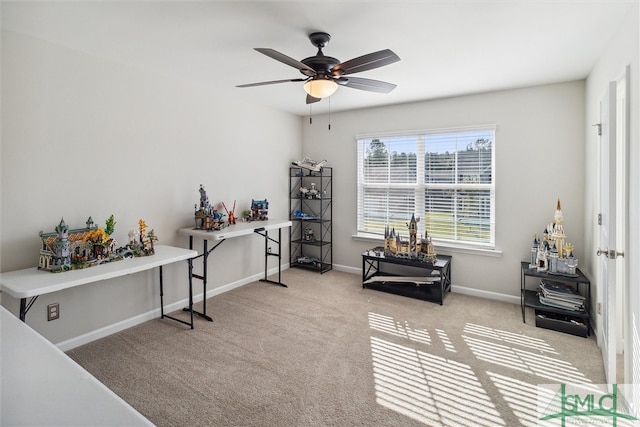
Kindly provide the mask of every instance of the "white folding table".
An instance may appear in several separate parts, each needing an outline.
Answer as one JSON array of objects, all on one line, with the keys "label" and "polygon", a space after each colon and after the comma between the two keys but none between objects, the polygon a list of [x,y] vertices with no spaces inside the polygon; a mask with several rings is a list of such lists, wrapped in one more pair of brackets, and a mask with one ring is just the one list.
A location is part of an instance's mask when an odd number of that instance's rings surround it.
[{"label": "white folding table", "polygon": [[[194,274],[190,270],[190,279],[195,278],[203,281],[203,309],[202,313],[190,309],[193,313],[202,317],[209,321],[214,321],[211,317],[206,314],[207,261],[211,252],[227,239],[249,235],[258,234],[264,237],[265,247],[265,261],[264,278],[259,281],[288,287],[281,282],[281,252],[282,228],[291,227],[292,222],[288,220],[268,220],[264,221],[239,222],[228,226],[220,230],[209,231],[205,230],[190,228],[182,228],[177,231],[181,234],[189,236],[189,249],[193,249],[193,238],[197,237],[203,240],[203,252],[196,257],[202,257],[203,261],[203,275]],[[268,258],[275,255],[278,259],[278,280],[274,281],[267,279],[268,265]],[[269,237],[269,231],[278,229],[278,240]],[[269,248],[269,241],[276,243],[278,247],[277,252],[272,252]],[[216,242],[212,248],[208,249],[208,240]],[[190,310],[186,308],[183,310]]]},{"label": "white folding table", "polygon": [[17,318],[0,305],[0,328],[2,332],[0,339],[0,394],[1,398],[0,425],[13,426],[43,426],[47,425],[66,426],[154,426],[151,422],[45,338]]},{"label": "white folding table", "polygon": [[[155,255],[129,258],[122,260],[108,262],[97,266],[57,273],[41,270],[35,267],[0,274],[0,283],[2,290],[11,296],[20,300],[20,308],[19,317],[24,323],[27,313],[39,296],[58,291],[100,281],[140,272],[159,267],[161,310],[161,318],[165,317],[189,325],[193,330],[193,313],[190,323],[164,314],[163,293],[163,277],[162,266],[180,261],[188,261],[190,274],[193,270],[192,259],[198,255],[197,251],[164,245],[155,245]],[[191,273],[189,278],[189,306],[192,307],[193,302]]]}]

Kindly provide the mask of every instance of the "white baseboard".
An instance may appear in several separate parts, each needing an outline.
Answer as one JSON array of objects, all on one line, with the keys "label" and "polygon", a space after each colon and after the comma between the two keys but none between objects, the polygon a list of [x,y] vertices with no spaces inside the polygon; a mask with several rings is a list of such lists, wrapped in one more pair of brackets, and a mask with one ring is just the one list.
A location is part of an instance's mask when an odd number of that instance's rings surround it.
[{"label": "white baseboard", "polygon": [[[160,307],[147,312],[104,327],[76,337],[55,344],[58,348],[64,352],[93,341],[160,317],[161,313]],[[264,273],[262,272],[207,291],[207,299],[260,279],[264,278]],[[164,312],[169,313],[178,310],[188,305],[188,298],[183,299],[164,306]],[[199,302],[203,300],[203,294],[200,293],[193,296],[194,303]],[[278,274],[278,267],[268,270],[268,275]],[[289,268],[289,263],[281,266],[282,271]]]},{"label": "white baseboard", "polygon": [[[452,292],[468,295],[476,297],[494,300],[520,305],[520,297],[511,295],[465,287],[462,286],[452,285]],[[362,274],[362,270],[359,268],[334,264],[333,268],[338,271],[360,275]]]},{"label": "white baseboard", "polygon": [[[67,351],[98,339],[103,338],[112,334],[160,317],[161,308],[157,308],[144,313],[67,340],[57,343],[56,346],[63,351]],[[452,292],[483,298],[516,304],[520,304],[520,298],[516,296],[481,290],[460,286],[452,285]],[[207,291],[207,299],[255,281],[264,278],[264,273],[259,273],[234,282]],[[188,305],[188,299],[186,298],[164,306],[164,312],[169,313],[178,310]],[[361,275],[363,271],[359,268],[334,264],[332,269],[352,274]],[[194,302],[199,302],[203,300],[203,293],[194,295]],[[277,268],[268,269],[268,275],[272,275],[278,272]],[[282,271],[289,268],[289,264],[281,266]]]},{"label": "white baseboard", "polygon": [[452,285],[452,292],[455,293],[463,294],[481,298],[489,299],[520,305],[520,297],[518,296],[509,295],[495,292],[482,290],[460,286]]},{"label": "white baseboard", "polygon": [[348,266],[333,264],[333,269],[344,272],[354,274],[360,275],[363,273],[362,272],[361,268],[359,268]]}]

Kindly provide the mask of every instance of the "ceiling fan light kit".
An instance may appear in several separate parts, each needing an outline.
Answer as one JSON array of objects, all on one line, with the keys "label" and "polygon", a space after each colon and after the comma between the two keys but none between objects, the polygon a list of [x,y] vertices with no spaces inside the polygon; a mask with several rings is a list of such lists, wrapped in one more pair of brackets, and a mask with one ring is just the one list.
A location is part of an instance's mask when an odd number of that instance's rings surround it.
[{"label": "ceiling fan light kit", "polygon": [[332,95],[338,88],[338,84],[333,80],[329,78],[320,78],[318,79],[312,79],[307,81],[303,86],[307,94],[314,98],[320,99],[328,97]]},{"label": "ceiling fan light kit", "polygon": [[355,89],[381,93],[389,93],[397,85],[381,81],[356,77],[343,77],[347,75],[382,67],[401,60],[393,51],[386,49],[341,62],[335,58],[323,55],[322,49],[328,44],[331,37],[327,32],[314,32],[308,36],[312,44],[318,48],[317,55],[298,61],[271,48],[255,48],[256,51],[297,69],[306,78],[288,79],[239,85],[236,87],[249,87],[290,82],[304,82],[303,87],[307,94],[306,103],[311,104],[331,96],[337,89],[338,85]]}]

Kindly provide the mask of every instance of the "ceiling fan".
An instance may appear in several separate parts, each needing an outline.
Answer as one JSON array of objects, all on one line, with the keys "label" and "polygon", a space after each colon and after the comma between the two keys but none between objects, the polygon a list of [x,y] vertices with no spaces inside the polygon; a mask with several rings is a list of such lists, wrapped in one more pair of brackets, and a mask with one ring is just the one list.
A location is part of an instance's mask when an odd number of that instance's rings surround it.
[{"label": "ceiling fan", "polygon": [[339,85],[362,90],[381,93],[389,93],[397,86],[391,83],[358,77],[344,77],[348,75],[377,68],[391,64],[401,60],[392,50],[386,49],[361,56],[341,63],[338,59],[324,55],[322,49],[329,43],[330,35],[324,32],[314,32],[308,36],[312,44],[318,48],[317,55],[298,61],[271,48],[255,48],[255,50],[269,57],[299,70],[306,77],[302,78],[278,80],[239,85],[240,88],[291,82],[304,82],[304,88],[307,93],[306,104],[314,103],[333,94]]}]

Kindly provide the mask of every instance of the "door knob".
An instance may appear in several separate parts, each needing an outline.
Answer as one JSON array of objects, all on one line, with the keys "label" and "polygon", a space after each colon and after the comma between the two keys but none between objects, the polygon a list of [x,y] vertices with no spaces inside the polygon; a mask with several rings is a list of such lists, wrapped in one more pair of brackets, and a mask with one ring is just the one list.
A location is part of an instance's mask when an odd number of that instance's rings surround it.
[{"label": "door knob", "polygon": [[596,252],[597,256],[605,255],[604,256],[610,259],[614,259],[620,256],[624,258],[624,252],[621,251],[619,252],[615,250],[611,249],[611,250],[607,249],[601,250],[599,247]]},{"label": "door knob", "polygon": [[624,257],[624,252],[621,251],[619,252],[615,250],[609,250],[608,257],[608,258],[613,259],[617,258],[618,257]]}]

